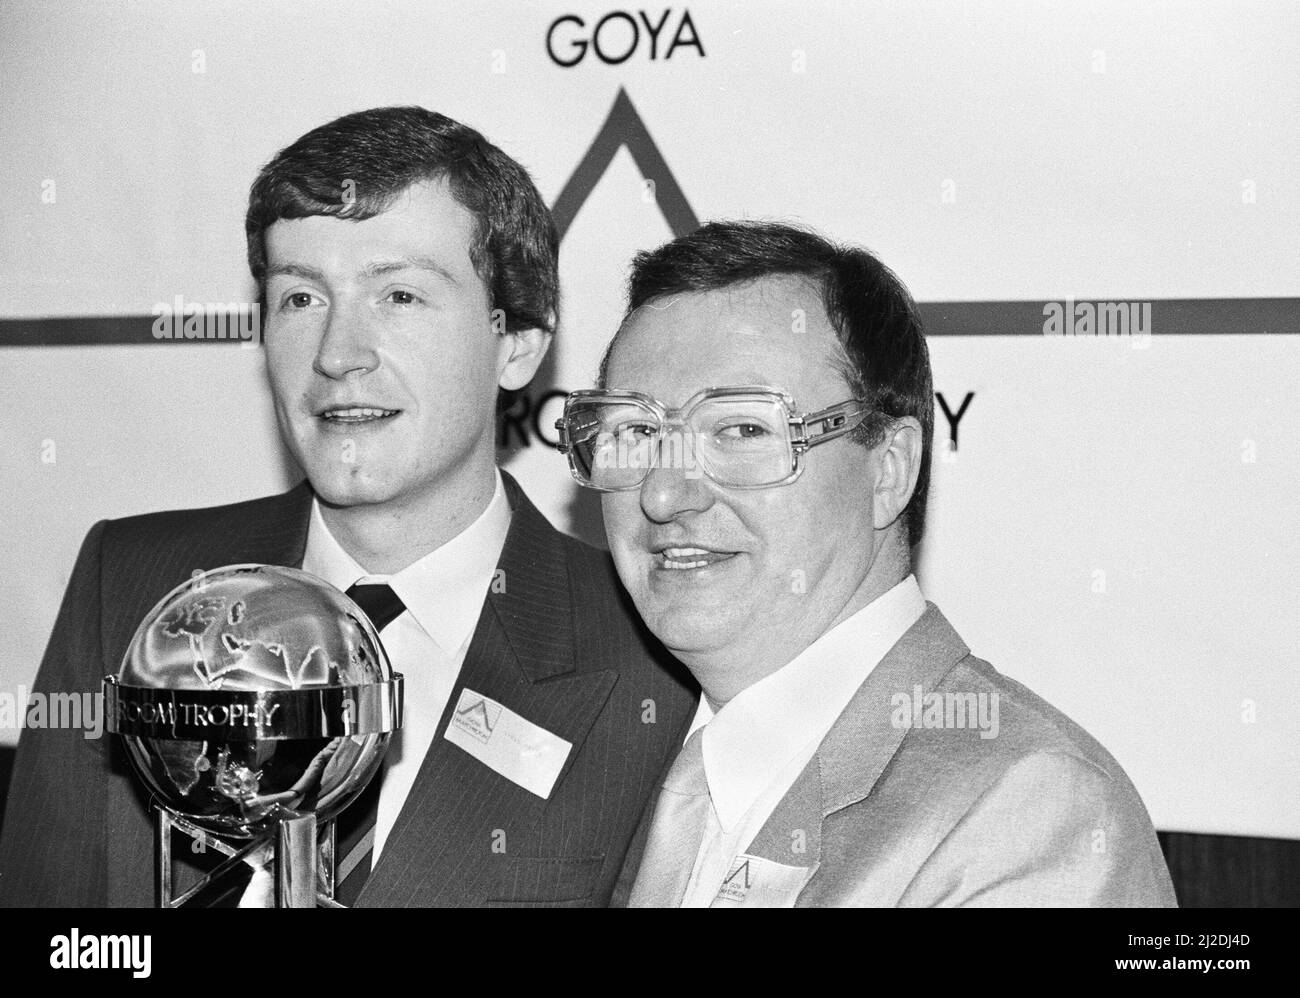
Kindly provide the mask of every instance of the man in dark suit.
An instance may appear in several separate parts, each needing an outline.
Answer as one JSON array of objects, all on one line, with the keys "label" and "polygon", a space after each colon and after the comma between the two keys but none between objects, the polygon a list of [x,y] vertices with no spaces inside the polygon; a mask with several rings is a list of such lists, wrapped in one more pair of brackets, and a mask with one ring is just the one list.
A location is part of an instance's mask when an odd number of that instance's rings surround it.
[{"label": "man in dark suit", "polygon": [[[246,561],[302,567],[344,589],[360,584],[382,593],[388,609],[378,625],[395,667],[407,676],[407,719],[373,793],[350,814],[364,847],[353,850],[347,900],[366,907],[487,904],[604,906],[663,762],[677,749],[694,702],[694,691],[637,621],[606,556],[556,532],[494,461],[497,394],[522,389],[537,370],[556,326],[556,239],[548,212],[526,172],[472,129],[420,108],[387,108],[350,115],[314,130],[274,157],[253,185],[247,219],[250,266],[260,288],[268,369],[280,430],[309,480],[283,495],[217,508],[161,513],[96,524],[84,543],[35,686],[37,693],[96,691],[103,675],[116,672],[136,626],[158,600],[197,570]],[[149,905],[155,900],[152,816],[116,738],[88,739],[73,730],[28,730],[20,741],[0,849],[0,903],[15,905]],[[547,753],[486,754],[452,730],[452,717],[470,707],[492,711],[496,722]],[[212,857],[182,855],[200,871]]]},{"label": "man in dark suit", "polygon": [[605,357],[601,389],[569,397],[560,436],[578,479],[601,491],[606,528],[617,569],[646,622],[699,680],[706,697],[631,855],[615,903],[663,907],[1055,905],[1159,906],[1175,902],[1157,839],[1140,797],[1116,761],[1072,720],[973,656],[913,576],[911,550],[923,533],[934,398],[927,348],[914,304],[901,282],[870,254],[783,224],[718,222],[635,258],[626,316]]}]

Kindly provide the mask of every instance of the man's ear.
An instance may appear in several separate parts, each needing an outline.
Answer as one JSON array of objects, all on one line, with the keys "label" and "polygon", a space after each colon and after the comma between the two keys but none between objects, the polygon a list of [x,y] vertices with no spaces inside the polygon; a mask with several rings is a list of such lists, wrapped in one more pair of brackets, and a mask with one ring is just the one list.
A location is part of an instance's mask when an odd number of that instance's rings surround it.
[{"label": "man's ear", "polygon": [[896,521],[906,508],[914,492],[922,463],[923,445],[923,432],[918,420],[909,416],[896,419],[885,431],[884,439],[875,447],[878,463],[878,472],[873,499],[874,527],[879,530],[886,529]]},{"label": "man's ear", "polygon": [[520,390],[530,383],[542,362],[553,338],[552,334],[535,327],[516,331],[501,332],[498,354],[499,386],[507,390]]}]

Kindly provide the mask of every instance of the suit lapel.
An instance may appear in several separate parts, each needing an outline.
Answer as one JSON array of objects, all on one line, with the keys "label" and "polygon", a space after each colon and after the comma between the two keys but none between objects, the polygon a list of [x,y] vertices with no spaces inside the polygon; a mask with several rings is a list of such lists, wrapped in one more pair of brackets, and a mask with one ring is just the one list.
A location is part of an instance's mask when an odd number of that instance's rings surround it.
[{"label": "suit lapel", "polygon": [[358,905],[480,904],[505,875],[510,857],[519,854],[548,804],[443,737],[463,689],[485,696],[572,744],[550,796],[554,799],[616,682],[615,671],[577,672],[572,600],[563,540],[503,471],[513,517],[495,581],[489,593],[450,700],[443,711],[435,737],[373,873],[358,900]]},{"label": "suit lapel", "polygon": [[894,724],[895,697],[904,693],[911,702],[919,687],[922,697],[932,691],[955,664],[970,652],[934,604],[928,602],[926,610],[876,666],[832,727],[818,749],[816,757],[824,793],[823,810],[825,816],[865,799],[898,749],[909,727]]},{"label": "suit lapel", "polygon": [[804,769],[746,850],[746,854],[761,857],[774,863],[815,868],[821,861],[821,826],[823,815],[823,791],[819,766],[814,758]]},{"label": "suit lapel", "polygon": [[934,604],[928,604],[925,612],[875,667],[824,738],[817,751],[748,848],[746,853],[788,866],[807,866],[814,872],[821,862],[825,820],[835,813],[868,797],[880,776],[898,750],[908,728],[893,724],[895,695],[902,693],[914,698],[918,685],[923,695],[932,691],[950,669],[970,652]]}]

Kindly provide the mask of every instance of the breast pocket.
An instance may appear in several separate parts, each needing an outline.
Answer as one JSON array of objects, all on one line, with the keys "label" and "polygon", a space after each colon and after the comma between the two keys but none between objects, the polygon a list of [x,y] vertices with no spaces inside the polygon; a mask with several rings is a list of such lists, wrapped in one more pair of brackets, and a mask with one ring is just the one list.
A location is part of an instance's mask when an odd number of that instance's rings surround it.
[{"label": "breast pocket", "polygon": [[605,858],[600,855],[585,857],[513,857],[509,859],[486,905],[490,907],[580,907],[604,903],[603,899],[595,899]]}]

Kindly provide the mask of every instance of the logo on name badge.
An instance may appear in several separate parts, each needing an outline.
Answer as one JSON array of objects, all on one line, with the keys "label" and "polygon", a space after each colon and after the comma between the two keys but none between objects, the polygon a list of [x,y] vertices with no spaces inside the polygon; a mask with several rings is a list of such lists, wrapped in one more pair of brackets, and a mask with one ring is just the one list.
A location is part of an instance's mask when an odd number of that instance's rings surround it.
[{"label": "logo on name badge", "polygon": [[502,709],[501,705],[471,693],[466,689],[453,715],[452,724],[458,729],[485,744],[490,740],[498,722]]},{"label": "logo on name badge", "polygon": [[753,854],[739,854],[733,862],[711,905],[713,907],[792,907],[816,871],[817,865],[809,867],[785,865]]},{"label": "logo on name badge", "polygon": [[717,896],[720,899],[738,902],[743,902],[748,893],[751,886],[751,877],[750,858],[746,856],[740,856],[739,861],[727,875]]}]

